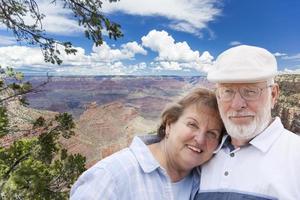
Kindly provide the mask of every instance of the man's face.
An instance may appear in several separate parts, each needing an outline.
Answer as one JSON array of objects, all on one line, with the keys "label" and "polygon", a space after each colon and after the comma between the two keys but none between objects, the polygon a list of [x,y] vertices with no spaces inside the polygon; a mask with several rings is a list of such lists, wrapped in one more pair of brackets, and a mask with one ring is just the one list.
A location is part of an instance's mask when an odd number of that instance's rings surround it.
[{"label": "man's face", "polygon": [[259,82],[257,83],[225,83],[217,85],[217,95],[219,108],[221,116],[227,131],[230,136],[234,139],[244,141],[248,141],[253,138],[264,130],[269,124],[271,120],[271,108],[273,107],[276,98],[278,94],[278,85],[268,86],[266,82]]}]

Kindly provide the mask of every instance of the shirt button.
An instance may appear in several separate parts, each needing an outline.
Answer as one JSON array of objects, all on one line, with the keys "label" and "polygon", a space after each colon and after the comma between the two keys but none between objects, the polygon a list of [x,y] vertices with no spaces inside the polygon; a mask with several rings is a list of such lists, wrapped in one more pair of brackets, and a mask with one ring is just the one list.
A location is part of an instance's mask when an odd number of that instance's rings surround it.
[{"label": "shirt button", "polygon": [[230,153],[230,156],[233,157],[236,155],[234,153]]},{"label": "shirt button", "polygon": [[227,171],[225,171],[224,175],[227,176],[229,175],[229,172]]}]

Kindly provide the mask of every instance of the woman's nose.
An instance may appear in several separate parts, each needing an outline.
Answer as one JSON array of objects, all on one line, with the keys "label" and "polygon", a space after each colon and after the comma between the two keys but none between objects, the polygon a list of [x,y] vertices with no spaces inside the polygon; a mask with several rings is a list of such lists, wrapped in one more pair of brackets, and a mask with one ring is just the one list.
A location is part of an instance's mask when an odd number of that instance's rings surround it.
[{"label": "woman's nose", "polygon": [[194,138],[197,143],[198,144],[203,145],[201,144],[205,144],[206,140],[206,137],[204,132],[202,131],[198,131],[198,132],[195,136]]}]

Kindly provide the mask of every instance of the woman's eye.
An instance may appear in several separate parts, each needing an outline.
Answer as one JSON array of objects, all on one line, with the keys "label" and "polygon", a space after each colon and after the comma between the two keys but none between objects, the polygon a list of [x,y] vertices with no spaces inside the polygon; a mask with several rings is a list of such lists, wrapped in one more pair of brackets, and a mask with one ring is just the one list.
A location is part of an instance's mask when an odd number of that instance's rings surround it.
[{"label": "woman's eye", "polygon": [[198,128],[197,124],[190,122],[188,122],[187,125],[192,128]]},{"label": "woman's eye", "polygon": [[216,133],[214,132],[207,132],[207,137],[210,139],[217,139],[218,137]]}]

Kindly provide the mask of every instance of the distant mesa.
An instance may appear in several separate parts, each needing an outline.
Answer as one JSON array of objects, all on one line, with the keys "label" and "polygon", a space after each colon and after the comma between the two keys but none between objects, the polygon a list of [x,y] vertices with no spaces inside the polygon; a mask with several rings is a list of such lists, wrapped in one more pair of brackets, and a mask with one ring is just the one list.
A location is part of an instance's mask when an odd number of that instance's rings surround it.
[{"label": "distant mesa", "polygon": [[95,101],[90,103],[86,105],[85,104],[85,108],[86,110],[91,109],[97,108],[97,102]]}]

